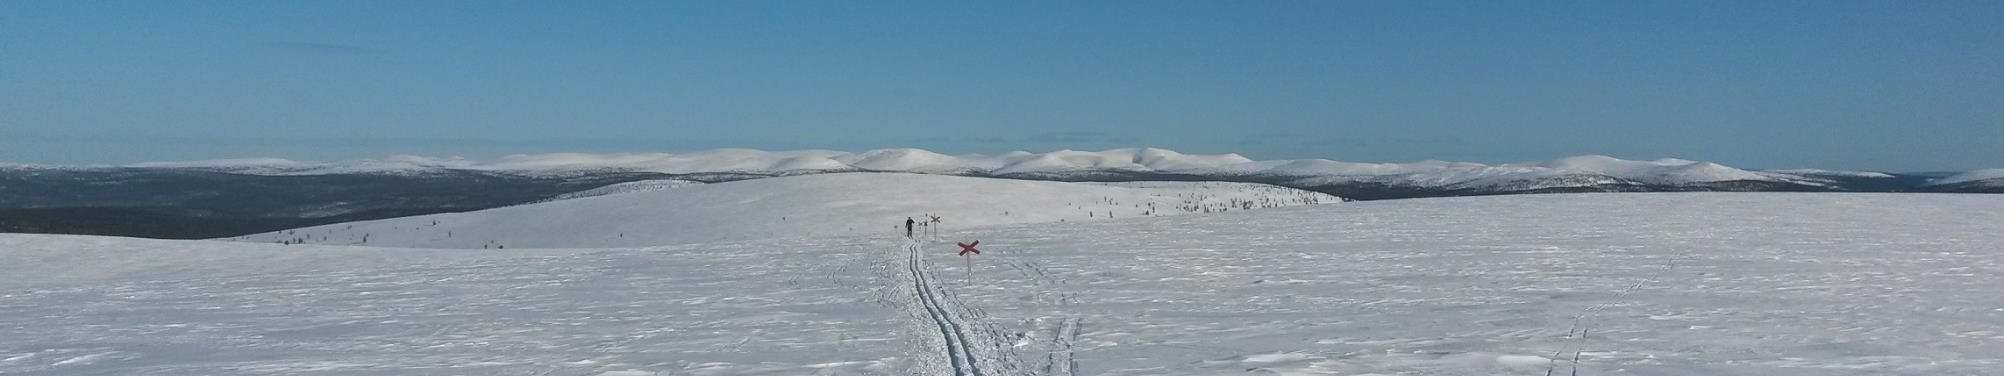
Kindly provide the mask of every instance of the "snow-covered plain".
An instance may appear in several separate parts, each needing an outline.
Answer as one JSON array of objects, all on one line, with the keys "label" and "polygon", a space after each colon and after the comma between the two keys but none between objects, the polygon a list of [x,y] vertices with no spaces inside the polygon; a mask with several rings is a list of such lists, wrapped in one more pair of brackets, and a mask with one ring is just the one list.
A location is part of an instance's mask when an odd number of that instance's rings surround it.
[{"label": "snow-covered plain", "polygon": [[[966,305],[983,307],[988,321],[1031,327],[1027,322],[1075,319],[1083,322],[1073,353],[1080,374],[1219,374],[1223,373],[1496,375],[1500,374],[1661,375],[1796,375],[1991,374],[2004,364],[2004,231],[2004,200],[1982,196],[1882,194],[1668,193],[1515,196],[1384,201],[1061,227],[1001,227],[968,232],[955,238],[980,238],[993,249],[973,273],[978,283],[952,287]],[[963,273],[944,261],[942,275]]]},{"label": "snow-covered plain", "polygon": [[641,249],[433,250],[39,235],[0,234],[0,374],[103,375],[424,375],[895,374],[904,367],[898,305],[883,262],[892,242],[864,238],[816,241],[779,239],[755,242],[653,247]]},{"label": "snow-covered plain", "polygon": [[[1154,375],[1158,374],[1693,375],[1975,375],[2004,368],[2004,232],[2004,200],[1982,195],[1890,194],[1680,193],[1501,196],[1361,202],[1165,217],[948,228],[941,241],[907,241],[886,231],[827,237],[774,234],[767,238],[641,248],[442,250],[0,234],[0,374],[521,374],[525,375],[810,374]],[[951,242],[975,239],[984,251],[967,271]]]},{"label": "snow-covered plain", "polygon": [[238,237],[243,241],[437,248],[501,248],[622,247],[763,239],[778,236],[819,237],[868,233],[902,233],[905,217],[925,221],[928,214],[942,217],[942,228],[1028,223],[1101,220],[1124,217],[1157,216],[1340,202],[1337,196],[1259,184],[1208,182],[1077,183],[897,173],[835,173],[745,180],[713,184],[674,182],[629,183],[575,194],[576,198],[471,212],[428,215],[318,226]]}]

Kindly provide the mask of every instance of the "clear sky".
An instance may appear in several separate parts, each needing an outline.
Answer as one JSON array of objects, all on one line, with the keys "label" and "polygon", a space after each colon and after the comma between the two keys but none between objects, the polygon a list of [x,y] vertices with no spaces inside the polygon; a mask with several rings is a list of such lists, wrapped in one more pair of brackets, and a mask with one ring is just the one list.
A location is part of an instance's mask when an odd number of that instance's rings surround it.
[{"label": "clear sky", "polygon": [[1922,171],[2004,167],[2004,1],[1595,1],[1356,2],[1342,1],[998,1],[992,2],[484,1],[111,1],[22,0],[0,2],[0,162],[99,163],[249,157],[342,159],[405,155],[488,157],[512,153],[678,151],[732,146],[768,149],[918,147],[952,153],[1157,146],[1189,152],[1237,152],[1259,159],[1316,157],[1355,161],[1453,160],[1501,163],[1595,153],[1634,159],[1681,157],[1755,168],[1806,167]]}]

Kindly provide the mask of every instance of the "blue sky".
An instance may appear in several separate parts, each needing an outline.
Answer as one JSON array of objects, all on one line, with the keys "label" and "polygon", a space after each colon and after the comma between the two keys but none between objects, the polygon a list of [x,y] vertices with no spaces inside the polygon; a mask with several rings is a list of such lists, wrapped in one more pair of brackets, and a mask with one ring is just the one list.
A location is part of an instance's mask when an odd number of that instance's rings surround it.
[{"label": "blue sky", "polygon": [[1499,163],[1595,153],[1635,159],[1682,157],[1745,167],[1810,167],[1920,171],[2004,166],[2004,2],[1912,1],[1258,2],[642,2],[94,1],[0,1],[0,162],[103,163],[240,157],[343,159],[403,154],[486,157],[513,153],[674,151],[722,147],[861,149],[916,146],[951,153],[1159,146],[1189,152],[1237,152],[1261,159],[1317,157],[1356,161],[1458,160]]}]

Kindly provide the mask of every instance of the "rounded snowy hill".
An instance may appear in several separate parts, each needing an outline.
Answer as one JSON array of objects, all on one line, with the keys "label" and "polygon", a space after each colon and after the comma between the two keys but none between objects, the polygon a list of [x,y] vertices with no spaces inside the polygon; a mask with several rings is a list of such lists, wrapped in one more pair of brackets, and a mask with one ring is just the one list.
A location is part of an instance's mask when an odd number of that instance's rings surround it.
[{"label": "rounded snowy hill", "polygon": [[575,198],[471,212],[418,216],[318,226],[238,237],[241,241],[427,248],[558,248],[639,246],[778,238],[902,233],[905,218],[925,221],[928,214],[942,217],[942,228],[962,228],[1005,224],[1070,222],[1214,212],[1339,202],[1343,199],[1325,194],[1259,184],[1208,182],[1076,183],[897,173],[837,173],[758,179],[712,184],[669,183],[643,184],[639,188],[599,190]]},{"label": "rounded snowy hill", "polygon": [[[588,154],[568,153],[512,155],[493,160],[407,156],[340,162],[305,162],[277,159],[222,160],[133,164],[127,168],[204,171],[254,175],[372,174],[419,175],[469,170],[497,174],[538,177],[570,177],[609,173],[683,174],[679,178],[709,181],[841,172],[897,172],[1070,181],[1201,180],[1269,183],[1318,191],[1361,200],[1468,195],[1563,192],[1718,191],[1752,191],[1995,192],[2003,183],[1966,183],[1955,179],[1907,179],[1888,173],[1805,169],[1747,170],[1717,163],[1674,158],[1631,160],[1602,155],[1585,155],[1543,161],[1491,164],[1429,160],[1405,163],[1358,163],[1323,159],[1257,160],[1236,154],[1187,154],[1160,148],[1127,148],[1096,151],[1062,150],[1040,153],[1021,151],[992,155],[975,154],[949,155],[911,147],[851,152],[825,150],[768,151],[749,149],[723,149],[677,153]],[[11,165],[0,161],[0,171],[63,168],[59,166]],[[1995,171],[1973,171],[1967,177],[1983,177]],[[84,170],[116,168],[72,166]]]},{"label": "rounded snowy hill", "polygon": [[2000,193],[2004,193],[2004,169],[1986,169],[1967,172],[1932,181],[1927,187],[1930,191],[1943,192]]}]

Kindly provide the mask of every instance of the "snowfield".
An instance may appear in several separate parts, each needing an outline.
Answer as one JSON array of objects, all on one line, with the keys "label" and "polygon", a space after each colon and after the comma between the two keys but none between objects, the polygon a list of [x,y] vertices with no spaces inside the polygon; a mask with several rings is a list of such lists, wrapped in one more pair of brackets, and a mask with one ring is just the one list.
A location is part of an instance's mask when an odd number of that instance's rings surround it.
[{"label": "snowfield", "polygon": [[[1151,375],[1273,374],[1294,375],[1976,375],[2004,368],[2004,232],[2004,200],[1979,194],[1659,193],[1502,196],[1357,202],[1163,217],[1123,216],[1109,220],[949,226],[938,240],[905,240],[888,229],[824,236],[784,233],[707,243],[604,249],[421,249],[0,234],[0,374],[131,375],[235,374],[796,375],[808,374]],[[590,202],[731,185],[725,182],[542,203]],[[966,269],[952,241],[976,240],[984,252]],[[990,204],[1039,206],[1014,198]]]},{"label": "snowfield", "polygon": [[470,212],[418,216],[318,226],[235,238],[243,241],[437,248],[509,248],[624,247],[726,241],[745,241],[784,236],[801,237],[903,233],[903,221],[908,217],[923,221],[925,213],[942,217],[942,228],[1156,216],[1339,202],[1341,198],[1319,193],[1259,184],[1206,182],[1075,183],[895,173],[840,173],[756,179],[713,184],[694,184],[669,181],[632,183],[583,192],[570,199]]},{"label": "snowfield", "polygon": [[607,250],[432,250],[5,234],[0,239],[0,339],[0,374],[119,375],[640,375],[667,374],[895,374],[903,367],[897,308],[882,262],[888,243],[862,239],[823,242],[771,241]]},{"label": "snowfield", "polygon": [[[975,267],[976,283],[955,289],[966,304],[984,308],[988,320],[1032,327],[1029,322],[1077,319],[1083,323],[1072,352],[1080,374],[1106,375],[1259,373],[1312,374],[1542,375],[1547,374],[1724,375],[1989,374],[2004,365],[2004,246],[2004,200],[1979,196],[1866,194],[1663,194],[1554,195],[1399,200],[1051,228],[1007,227],[971,231],[957,238],[980,238],[994,250]],[[962,273],[949,261],[940,275]]]}]

